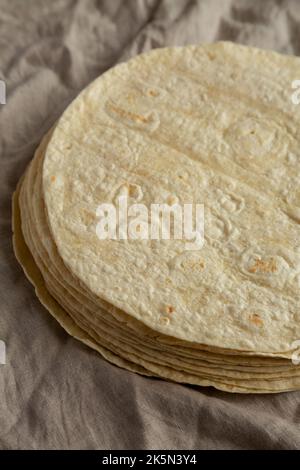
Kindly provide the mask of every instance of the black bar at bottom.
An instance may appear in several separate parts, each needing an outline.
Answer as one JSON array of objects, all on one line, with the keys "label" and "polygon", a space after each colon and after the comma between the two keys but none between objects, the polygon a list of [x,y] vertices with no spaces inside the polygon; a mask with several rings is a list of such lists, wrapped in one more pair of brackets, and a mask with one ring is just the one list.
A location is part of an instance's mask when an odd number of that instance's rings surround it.
[{"label": "black bar at bottom", "polygon": [[179,465],[185,467],[198,468],[205,464],[211,464],[215,462],[222,463],[229,461],[238,464],[240,469],[241,464],[254,462],[263,463],[268,463],[275,458],[277,464],[283,463],[286,467],[288,458],[295,459],[295,451],[251,451],[215,451],[211,450],[205,451],[193,450],[189,451],[185,450],[168,451],[156,450],[137,450],[115,451],[111,450],[87,451],[78,450],[64,451],[51,451],[47,450],[43,451],[22,450],[18,451],[5,450],[0,452],[0,465],[4,462],[10,463],[14,462],[23,463],[66,463],[87,464],[92,465],[96,468],[100,467],[104,468],[111,465],[120,466],[124,468],[139,468],[146,465],[151,466],[158,465],[162,466],[170,465],[176,467]]}]

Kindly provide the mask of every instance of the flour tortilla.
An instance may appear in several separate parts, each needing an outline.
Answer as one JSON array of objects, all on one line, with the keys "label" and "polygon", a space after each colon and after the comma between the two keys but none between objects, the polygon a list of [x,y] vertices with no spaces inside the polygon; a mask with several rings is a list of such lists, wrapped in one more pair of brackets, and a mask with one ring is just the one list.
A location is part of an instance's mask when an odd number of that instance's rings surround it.
[{"label": "flour tortilla", "polygon": [[[246,50],[244,55],[256,57],[261,76],[261,96],[254,90],[246,97],[243,80],[255,80],[247,68],[247,61],[236,62],[242,49],[228,44],[219,45],[159,51],[136,59],[109,72],[84,91],[64,114],[54,129],[43,140],[14,198],[15,251],[42,302],[68,332],[98,351],[111,362],[138,373],[240,393],[264,393],[293,390],[300,388],[300,371],[291,362],[292,347],[286,347],[288,338],[296,338],[298,331],[297,315],[299,305],[297,244],[299,237],[297,214],[297,193],[291,189],[294,182],[290,162],[298,164],[296,150],[299,133],[279,90],[296,69],[289,59],[255,50]],[[205,249],[197,253],[184,251],[182,242],[100,242],[95,239],[95,207],[102,202],[113,201],[123,188],[138,188],[139,203],[166,202],[158,198],[178,198],[180,202],[204,202],[197,199],[206,196],[209,221]],[[275,92],[270,94],[263,85],[271,61],[277,68],[284,63],[287,69],[273,84]],[[271,99],[273,122],[263,126],[263,119],[270,115],[266,102]],[[168,324],[160,322],[166,317],[165,305],[174,308]],[[217,87],[214,71],[226,82],[223,90]],[[196,319],[195,332],[190,331],[191,306]],[[109,280],[117,271],[119,276],[117,285],[108,285]],[[230,92],[230,79],[234,78],[240,85]],[[234,294],[241,310],[227,300]],[[143,309],[151,297],[154,310]],[[287,306],[282,317],[274,309]],[[199,148],[195,131],[200,132],[202,141]],[[157,76],[151,71],[155,64],[161,73]],[[218,309],[221,304],[226,307],[221,318]],[[282,337],[275,328],[283,326]],[[244,309],[246,299],[251,312]],[[289,191],[283,185],[283,174]],[[148,273],[152,288],[147,285]],[[205,265],[204,272],[196,268]],[[173,292],[175,302],[168,297]],[[261,311],[268,305],[272,310]],[[268,250],[266,257],[261,247]],[[176,126],[183,131],[175,133]]]},{"label": "flour tortilla", "polygon": [[[71,286],[70,281],[71,277],[61,261],[56,269],[54,265],[60,261],[58,257],[53,243],[46,230],[46,221],[43,215],[42,206],[40,198],[39,188],[31,177],[28,181],[30,175],[32,176],[36,165],[36,161],[40,154],[38,150],[36,157],[30,166],[29,170],[26,175],[25,179],[27,190],[27,199],[24,203],[22,212],[24,216],[23,228],[27,233],[26,226],[26,222],[29,221],[29,232],[39,231],[31,234],[33,245],[30,245],[33,254],[37,246],[37,242],[41,241],[44,245],[44,249],[40,253],[40,257],[47,263],[47,269],[50,269],[58,282],[61,276],[60,284],[64,287],[68,287],[75,296],[76,302],[73,308],[76,310],[78,304],[81,310],[84,310],[83,305],[89,305],[92,310],[92,305],[87,296],[82,296],[82,291],[79,292]],[[30,213],[27,209],[33,206],[35,209],[39,209],[36,215],[37,220],[30,220]],[[200,367],[199,359],[205,358],[205,361],[210,361],[210,357],[206,357],[206,353],[201,353],[197,352],[197,365]],[[176,347],[175,354],[183,357],[187,354],[187,349],[181,354],[178,346]],[[227,362],[231,363],[232,360],[227,361],[227,359],[218,357],[217,363],[223,364]],[[151,344],[151,346],[156,348],[160,353],[164,348],[166,351],[166,345],[163,349],[161,344],[157,345]],[[236,358],[235,364],[249,362],[244,358]],[[113,324],[109,321],[110,325],[117,329],[124,329],[125,327],[119,324]],[[96,304],[94,307],[96,314],[103,310]],[[132,330],[127,333],[135,341],[137,341]],[[90,309],[87,314],[91,321],[94,314]],[[101,317],[101,322],[107,322],[109,317],[106,312],[105,319]],[[142,344],[149,342],[147,338],[141,337]],[[53,264],[51,258],[49,260],[47,250],[50,256],[55,257],[55,263]],[[259,361],[255,365],[269,365],[264,362]],[[64,292],[59,298],[65,298],[68,294]],[[260,371],[260,374],[264,372],[263,366]],[[215,362],[216,356],[213,356],[213,363]],[[170,352],[174,354],[174,347]],[[284,369],[285,372],[287,370],[286,363]],[[292,365],[288,362],[289,369]],[[251,367],[251,373],[255,371]],[[276,364],[272,362],[272,367]],[[270,373],[268,369],[264,371]],[[42,143],[41,148],[45,145]],[[27,241],[30,244],[29,238]],[[36,255],[34,255],[36,260],[37,261]],[[126,321],[123,322],[126,326]]]},{"label": "flour tortilla", "polygon": [[[218,378],[220,379],[221,378],[215,375],[211,375],[211,370],[210,372],[208,368],[205,372],[209,375],[207,376],[201,376],[201,379],[198,378],[193,376],[189,375],[185,375],[186,372],[189,374],[189,371],[185,370],[184,365],[184,360],[180,363],[177,362],[175,358],[172,358],[172,360],[170,364],[171,366],[177,363],[181,368],[180,372],[175,370],[175,372],[171,370],[171,376],[172,378],[174,372],[177,378],[181,377],[180,381],[188,381],[186,382],[192,381],[192,383],[199,383],[199,379],[201,385],[205,379],[210,380],[214,380]],[[29,179],[27,182],[28,195],[34,195],[38,194],[38,188],[34,185],[34,181]],[[266,389],[266,379],[268,378],[273,379],[279,379],[277,378],[279,377],[275,375],[277,374],[265,374],[264,379],[264,380],[257,381],[255,382],[255,386],[257,386],[261,387],[260,383],[261,384],[264,384],[264,388],[262,389]],[[163,366],[164,367],[163,371],[165,372],[159,374],[163,375],[166,374],[166,377],[170,377],[170,373],[168,367],[166,373],[165,369],[164,364],[158,363],[157,365],[157,360],[154,360],[154,366],[150,361],[150,368],[155,368],[152,370],[157,370],[157,367]],[[83,323],[85,326],[85,328],[88,328],[89,332],[94,338],[97,337],[99,342],[99,337],[97,333],[95,331],[91,330],[92,320],[91,322],[92,318],[91,316],[87,319],[89,319],[89,324]],[[245,381],[244,384],[246,383],[249,389],[249,384],[247,384],[248,377],[251,381],[251,386],[253,381],[256,377],[255,374],[248,374],[250,375],[244,374],[240,374],[240,377],[244,376]],[[238,372],[230,372],[226,371],[226,377],[225,381],[226,385],[231,385],[230,381],[230,377],[232,374],[236,374],[235,377],[239,376],[238,375]],[[66,310],[71,309],[71,313],[72,314],[74,319],[74,309],[76,312],[76,304],[74,305],[71,304],[70,306],[66,305]],[[122,349],[120,348],[120,344],[116,343],[114,343],[113,349],[114,350],[119,354]],[[60,303],[64,305],[64,301],[61,300],[64,299],[68,296],[67,292],[64,292],[63,295],[60,295]],[[36,224],[31,224],[33,228],[35,226],[38,227],[43,226],[42,220],[38,220]],[[279,374],[281,375],[280,382],[280,390],[282,390],[282,383],[281,379],[286,376],[285,372],[284,374]],[[75,314],[76,322],[77,324],[82,325],[82,319],[76,318]],[[131,358],[134,357],[136,361],[137,360],[137,356],[132,355],[132,351],[129,350],[129,354]],[[203,370],[199,365],[197,372],[196,370],[196,375],[197,377],[197,373],[201,372],[201,370],[203,374]],[[291,380],[294,385],[297,384],[297,378]],[[139,362],[144,361],[141,357],[140,354],[138,360]],[[276,385],[276,390],[278,386],[278,385],[274,380],[273,386]],[[35,162],[34,161],[29,170],[32,170]],[[146,356],[146,362],[143,363],[148,364],[149,366],[149,362],[147,360],[147,354]],[[236,386],[237,385],[237,381],[233,381],[234,386]],[[284,390],[286,390],[288,385],[284,384]],[[30,171],[28,171],[26,176],[25,181],[26,179],[30,173]],[[42,257],[43,255],[43,259],[45,259],[45,254],[43,251]],[[109,334],[104,337],[108,337],[111,336],[112,332]],[[289,390],[293,385],[290,384],[288,388]],[[27,215],[26,211],[25,212],[25,216],[29,216],[29,212]],[[30,218],[29,217],[25,217],[25,221]],[[125,353],[126,354],[128,354],[128,347]],[[102,343],[106,341],[101,338]],[[216,374],[216,370],[212,370],[214,371],[212,372]],[[148,360],[150,359],[151,361],[151,357],[148,356]],[[110,343],[109,345],[110,349],[112,347]],[[40,238],[44,240],[44,236]],[[44,275],[47,274],[43,270]],[[24,206],[22,210],[25,210]],[[145,357],[145,354],[143,354],[143,357]],[[118,349],[114,349],[115,347]],[[30,204],[30,201],[26,201],[29,202]],[[28,205],[31,206],[31,204]],[[41,262],[41,260],[38,261]],[[37,199],[39,198],[34,198]],[[47,264],[48,266],[48,261]],[[191,371],[192,373],[192,368]],[[296,372],[298,371],[293,371]]]},{"label": "flour tortilla", "polygon": [[[154,331],[162,334],[161,341],[167,343],[177,337],[190,349],[196,344],[226,351],[270,355],[291,354],[294,341],[300,339],[299,281],[300,277],[299,196],[299,109],[290,101],[291,83],[300,67],[300,59],[226,43],[156,50],[140,56],[107,72],[80,94],[59,120],[47,147],[43,167],[43,193],[50,231],[60,256],[67,268],[86,290]],[[101,241],[96,237],[93,215],[99,204],[113,201],[125,185],[136,185],[142,203],[165,202],[169,196],[178,198],[180,202],[205,203],[207,222],[205,247],[199,252],[186,252],[182,241],[174,240],[163,243],[128,241]],[[168,325],[161,322],[166,307],[172,305],[173,313]],[[200,257],[205,266],[205,271],[189,269]]]},{"label": "flour tortilla", "polygon": [[[102,347],[72,320],[55,300],[51,296],[47,290],[42,276],[34,261],[34,260],[23,239],[18,201],[18,189],[14,195],[13,204],[14,247],[16,255],[28,278],[34,284],[37,295],[43,304],[59,322],[70,334],[102,354],[109,361],[123,368],[145,375],[150,375],[148,370],[124,360]],[[205,386],[212,385],[222,390],[226,391],[242,393],[271,393],[275,390],[248,388],[216,382],[212,383],[212,381],[203,379],[200,383]],[[180,372],[171,370],[169,373],[173,380],[185,382],[184,378]],[[161,372],[160,368],[155,365],[151,365],[151,370]],[[189,382],[193,383],[192,375]],[[199,382],[196,378],[196,384]]]},{"label": "flour tortilla", "polygon": [[[55,284],[58,280],[62,286],[69,289],[71,293],[65,291],[60,297],[65,298],[71,294],[72,299],[75,304],[74,308],[76,309],[76,303],[79,305],[81,310],[85,310],[88,301],[87,297],[82,297],[80,292],[75,291],[67,281],[69,274],[62,263],[60,262],[57,270],[48,256],[47,249],[52,256],[56,255],[55,263],[59,261],[53,243],[45,231],[40,231],[42,227],[46,230],[46,224],[41,212],[35,222],[33,221],[30,222],[31,227],[31,231],[37,229],[40,235],[32,234],[32,238],[37,240],[46,241],[43,248],[45,249],[40,252],[40,256],[46,263],[48,271],[49,269],[55,278]],[[34,184],[34,180],[30,179],[27,183],[27,194],[28,198],[27,203],[28,207],[35,206],[37,201],[40,202],[39,195],[39,188]],[[123,332],[125,328],[121,325],[114,324],[110,322],[107,313],[105,319],[101,317],[101,321],[117,327],[117,330],[121,328]],[[90,321],[95,313],[93,311],[92,304],[89,302],[91,310],[87,310],[87,315]],[[26,212],[26,204],[23,209],[26,221],[30,219],[30,214]],[[96,314],[102,311],[98,305],[94,306],[98,311]],[[144,345],[147,338],[143,337],[141,339]],[[157,349],[162,345],[156,345]],[[288,370],[285,366],[282,370]],[[132,330],[129,335],[133,336]],[[178,348],[176,348],[176,355],[178,352]],[[221,363],[222,359],[218,358]],[[292,365],[288,362],[289,367]],[[260,372],[264,371],[263,367]],[[31,166],[31,170],[35,162]],[[138,341],[136,337],[134,341]],[[276,364],[272,363],[272,367]],[[252,368],[250,372],[254,372]],[[52,287],[54,283],[52,280]],[[199,357],[197,357],[197,358],[199,362]],[[128,341],[128,336],[126,338]],[[31,196],[32,202],[30,199]]]}]

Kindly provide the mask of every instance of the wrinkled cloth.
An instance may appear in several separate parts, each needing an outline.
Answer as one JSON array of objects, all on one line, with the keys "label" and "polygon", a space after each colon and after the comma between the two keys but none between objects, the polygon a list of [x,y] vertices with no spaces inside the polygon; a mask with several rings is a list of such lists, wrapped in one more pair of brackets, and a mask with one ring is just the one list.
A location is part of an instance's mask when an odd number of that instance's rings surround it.
[{"label": "wrinkled cloth", "polygon": [[226,394],[210,388],[191,387],[139,376],[109,364],[101,356],[68,335],[40,304],[31,285],[26,279],[13,254],[11,226],[11,197],[17,183],[42,136],[75,96],[92,80],[110,67],[140,52],[163,46],[194,44],[219,40],[229,40],[296,55],[300,54],[300,2],[296,0],[198,0],[85,0],[0,0],[0,77],[7,85],[7,103],[0,106],[0,154],[1,158],[0,185],[0,231],[1,235],[0,268],[0,339],[7,343],[6,365],[0,365],[0,449],[295,449],[300,447],[300,392],[261,396]]}]

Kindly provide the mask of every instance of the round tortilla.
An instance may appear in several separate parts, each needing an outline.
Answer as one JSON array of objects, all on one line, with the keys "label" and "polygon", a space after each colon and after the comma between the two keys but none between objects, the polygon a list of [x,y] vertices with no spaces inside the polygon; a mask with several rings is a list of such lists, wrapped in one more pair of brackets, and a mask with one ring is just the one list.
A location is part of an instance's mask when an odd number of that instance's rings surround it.
[{"label": "round tortilla", "polygon": [[[61,258],[69,271],[92,294],[124,312],[153,330],[173,339],[227,350],[278,355],[282,352],[291,355],[294,342],[300,338],[299,281],[300,277],[299,196],[298,188],[299,162],[299,111],[287,97],[295,72],[300,64],[299,59],[227,43],[160,49],[137,57],[108,71],[84,90],[65,112],[58,122],[46,150],[43,168],[43,193],[50,230]],[[163,203],[174,197],[181,203],[204,203],[206,216],[205,245],[200,251],[186,251],[184,239],[163,242],[130,240],[99,240],[96,234],[96,208],[102,203],[112,203],[128,188],[131,202],[140,202],[149,207],[151,203]],[[166,311],[171,305],[172,315],[166,321]]]},{"label": "round tortilla", "polygon": [[[210,46],[165,49],[141,56],[106,73],[83,91],[41,143],[14,197],[14,245],[17,256],[43,304],[69,333],[95,349],[111,362],[132,371],[197,385],[212,386],[222,390],[245,393],[266,393],[293,390],[300,388],[300,371],[290,360],[299,330],[299,261],[298,257],[299,225],[297,217],[298,203],[290,161],[297,165],[296,145],[299,135],[279,87],[287,84],[295,69],[295,59],[224,43]],[[172,240],[162,242],[99,240],[95,233],[97,204],[114,201],[125,190],[131,202],[158,203],[176,199],[182,203],[204,201],[207,221],[205,247],[198,251],[186,251],[184,241]],[[284,64],[287,68],[270,94],[261,86],[261,95],[253,89],[248,97],[243,83],[260,76],[262,84],[268,73],[266,63],[278,68]],[[238,59],[242,53],[256,61],[256,67],[248,80],[248,63]],[[269,100],[273,116],[268,128],[263,125]],[[230,78],[238,82],[236,89],[231,91]],[[217,88],[222,75],[224,89]],[[156,64],[159,77],[151,70]],[[269,177],[269,186],[260,186]],[[209,120],[209,112],[215,113],[213,120]],[[289,192],[283,185],[284,175]],[[200,134],[200,148],[196,129]]]}]

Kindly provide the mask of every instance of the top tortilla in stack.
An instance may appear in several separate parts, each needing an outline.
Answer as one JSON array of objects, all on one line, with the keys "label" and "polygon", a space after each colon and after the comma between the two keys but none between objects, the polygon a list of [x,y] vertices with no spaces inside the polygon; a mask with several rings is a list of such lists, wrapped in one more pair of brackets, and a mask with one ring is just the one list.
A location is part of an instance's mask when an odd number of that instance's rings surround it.
[{"label": "top tortilla in stack", "polygon": [[[22,232],[15,216],[15,245],[17,255],[47,305],[46,296],[51,302],[50,311],[60,318],[63,314],[76,325],[68,331],[97,348],[111,361],[141,373],[148,373],[179,381],[214,386],[224,390],[244,392],[267,392],[297,389],[300,385],[300,372],[290,359],[300,336],[299,307],[300,264],[299,131],[297,124],[299,110],[291,101],[291,83],[296,78],[300,63],[299,59],[226,43],[155,50],[137,57],[108,71],[84,90],[65,112],[38,150],[26,174],[16,201],[16,215],[20,204]],[[147,205],[177,200],[180,204],[203,203],[205,207],[205,244],[201,250],[185,251],[185,240],[99,240],[96,233],[96,209],[102,203],[113,203],[125,192],[130,203],[138,202]],[[33,263],[41,274],[38,282],[29,272]],[[24,239],[29,250],[24,257]]]}]

